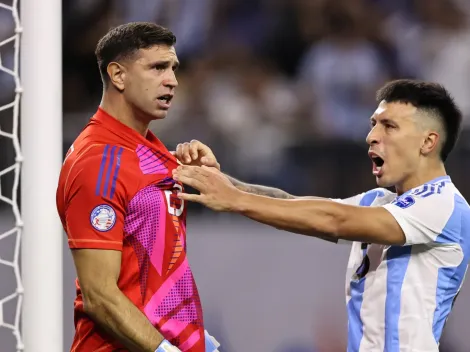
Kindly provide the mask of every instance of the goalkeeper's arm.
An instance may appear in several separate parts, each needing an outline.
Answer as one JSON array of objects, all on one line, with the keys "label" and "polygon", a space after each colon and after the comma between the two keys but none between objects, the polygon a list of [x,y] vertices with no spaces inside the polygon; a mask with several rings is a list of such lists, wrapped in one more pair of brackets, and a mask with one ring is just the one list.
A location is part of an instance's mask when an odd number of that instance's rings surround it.
[{"label": "goalkeeper's arm", "polygon": [[117,286],[121,263],[121,252],[112,250],[84,249],[73,249],[72,253],[82,291],[85,313],[101,327],[118,341],[131,351],[136,352],[179,352],[180,350],[169,343],[164,338],[141,311],[131,302]]}]

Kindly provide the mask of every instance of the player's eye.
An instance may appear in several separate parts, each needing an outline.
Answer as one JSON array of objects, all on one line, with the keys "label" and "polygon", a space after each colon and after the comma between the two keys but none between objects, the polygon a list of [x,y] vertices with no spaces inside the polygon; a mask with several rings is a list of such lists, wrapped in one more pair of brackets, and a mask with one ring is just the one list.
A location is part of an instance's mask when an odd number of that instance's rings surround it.
[{"label": "player's eye", "polygon": [[167,65],[165,64],[157,64],[159,65],[155,65],[154,68],[155,69],[159,71],[162,71],[166,69],[167,67]]}]

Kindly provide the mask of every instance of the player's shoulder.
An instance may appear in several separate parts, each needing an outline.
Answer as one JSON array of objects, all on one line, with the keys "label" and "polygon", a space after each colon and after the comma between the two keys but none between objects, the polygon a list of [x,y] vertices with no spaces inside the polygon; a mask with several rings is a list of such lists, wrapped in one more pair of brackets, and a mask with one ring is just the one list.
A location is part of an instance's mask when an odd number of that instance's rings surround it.
[{"label": "player's shoulder", "polygon": [[[135,152],[122,145],[115,144],[93,143],[78,145],[78,148],[75,143],[70,146],[64,161],[64,167],[73,170],[92,170],[106,166],[119,165],[123,163],[123,161],[130,164],[135,163],[137,160]],[[128,167],[131,165],[125,165]]]},{"label": "player's shoulder", "polygon": [[457,208],[462,209],[459,198],[463,199],[460,193],[452,182],[449,177],[445,177],[441,177],[416,187],[396,198],[392,203],[394,205],[400,208],[414,211],[419,209],[424,212],[428,212],[436,214],[440,217],[449,217]]},{"label": "player's shoulder", "polygon": [[136,160],[135,153],[121,145],[93,143],[92,144],[80,145],[76,149],[74,143],[70,148],[63,165],[60,177],[60,182],[66,190],[75,185],[80,185],[80,187],[88,187],[95,188],[116,185],[118,182],[124,184],[131,184],[127,181],[132,178],[133,171],[138,164]]},{"label": "player's shoulder", "polygon": [[456,196],[460,195],[460,193],[451,180],[449,176],[444,176],[436,179],[414,188],[407,194],[416,200],[425,201],[429,203],[438,203],[443,205],[454,204]]}]

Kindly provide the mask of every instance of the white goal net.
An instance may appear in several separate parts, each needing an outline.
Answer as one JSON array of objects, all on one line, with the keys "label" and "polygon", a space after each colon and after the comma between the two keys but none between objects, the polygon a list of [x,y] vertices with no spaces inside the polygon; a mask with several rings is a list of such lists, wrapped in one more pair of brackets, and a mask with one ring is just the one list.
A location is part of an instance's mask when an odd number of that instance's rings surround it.
[{"label": "white goal net", "polygon": [[21,92],[19,73],[20,40],[22,31],[18,11],[18,0],[0,0],[0,140],[0,350],[6,352],[23,350],[23,343],[20,331],[20,324],[23,290],[19,267],[22,221],[18,204],[18,190],[22,157],[19,140],[19,115]]}]

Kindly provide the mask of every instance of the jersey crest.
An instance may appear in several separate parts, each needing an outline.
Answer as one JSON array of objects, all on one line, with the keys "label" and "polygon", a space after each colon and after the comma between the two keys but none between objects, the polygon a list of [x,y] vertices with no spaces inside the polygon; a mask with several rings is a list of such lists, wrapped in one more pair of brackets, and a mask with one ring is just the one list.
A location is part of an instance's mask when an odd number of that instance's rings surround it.
[{"label": "jersey crest", "polygon": [[116,214],[113,208],[107,204],[103,204],[98,206],[93,209],[90,215],[90,222],[93,227],[97,230],[101,232],[108,231],[112,229],[116,222]]}]

